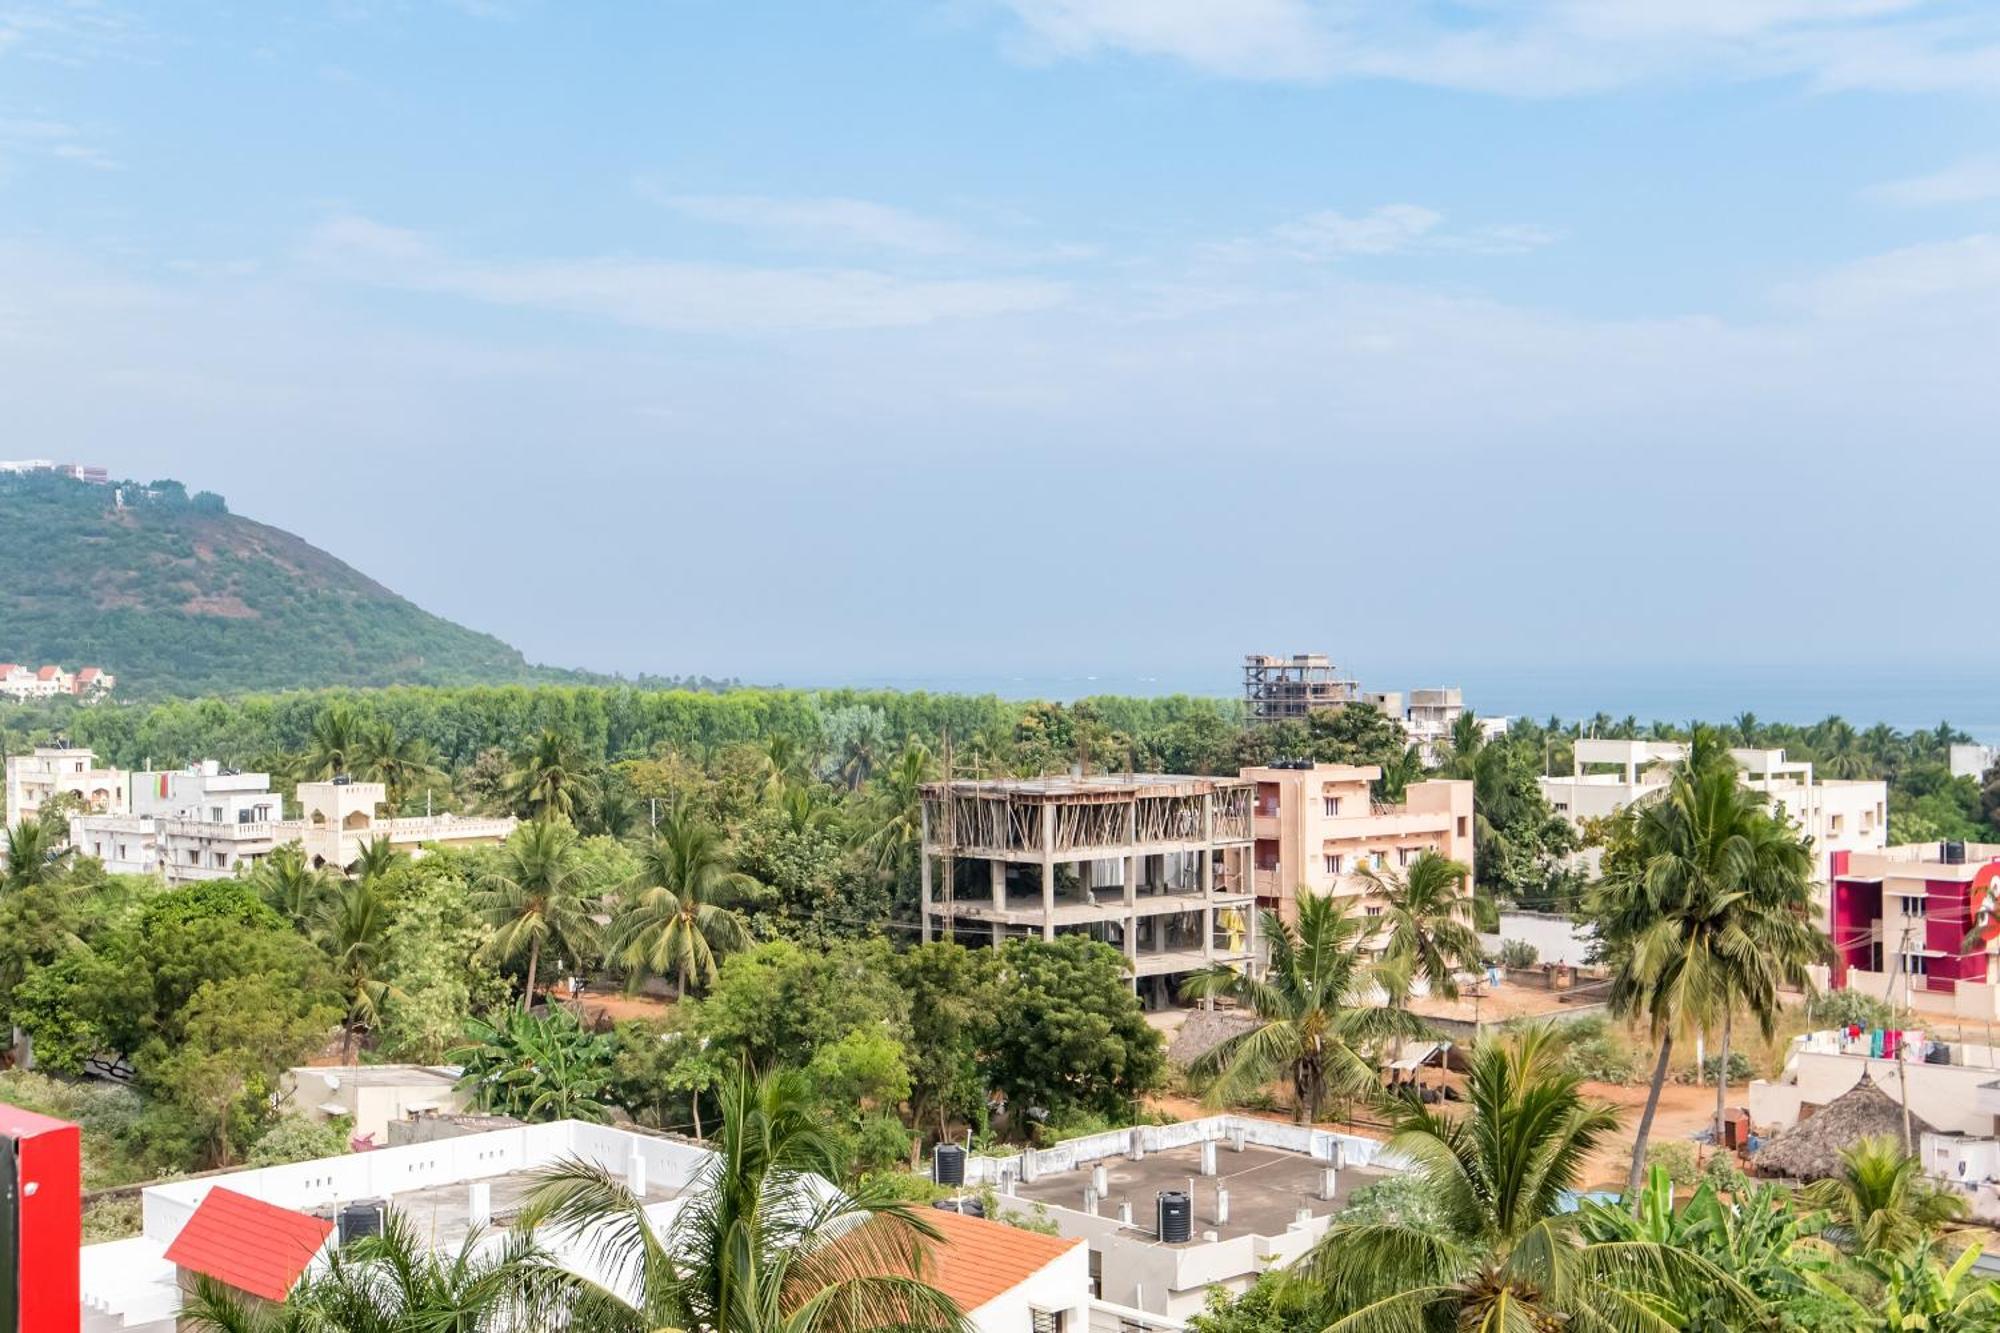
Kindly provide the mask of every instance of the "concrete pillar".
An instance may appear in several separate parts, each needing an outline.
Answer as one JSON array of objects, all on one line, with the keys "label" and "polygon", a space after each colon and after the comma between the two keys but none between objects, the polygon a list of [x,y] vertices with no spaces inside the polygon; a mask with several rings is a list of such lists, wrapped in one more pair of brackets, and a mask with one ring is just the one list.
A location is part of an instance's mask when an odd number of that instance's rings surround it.
[{"label": "concrete pillar", "polygon": [[1086,860],[1078,863],[1076,868],[1081,899],[1086,904],[1095,905],[1094,886],[1094,862]]},{"label": "concrete pillar", "polygon": [[1054,914],[1055,906],[1055,806],[1053,802],[1045,802],[1041,809],[1041,856],[1043,917],[1042,934],[1044,940],[1053,940],[1055,936]]},{"label": "concrete pillar", "polygon": [[627,1188],[636,1197],[644,1198],[647,1187],[646,1162],[641,1153],[635,1150],[629,1155],[627,1167]]},{"label": "concrete pillar", "polygon": [[1092,1187],[1086,1185],[1083,1196],[1083,1210],[1087,1215],[1096,1216],[1098,1212],[1099,1196],[1096,1190]]},{"label": "concrete pillar", "polygon": [[1142,1127],[1133,1126],[1128,1131],[1128,1144],[1127,1153],[1129,1160],[1136,1161],[1143,1160],[1145,1153],[1145,1148],[1143,1136],[1144,1131]]},{"label": "concrete pillar", "polygon": [[1226,1187],[1218,1186],[1216,1193],[1214,1220],[1218,1226],[1226,1224],[1229,1219],[1229,1196]]},{"label": "concrete pillar", "polygon": [[1101,1198],[1108,1194],[1108,1169],[1101,1164],[1093,1167],[1092,1172],[1092,1185]]},{"label": "concrete pillar", "polygon": [[1006,880],[1007,864],[1004,860],[994,859],[988,863],[992,905],[997,910],[1005,910],[1007,905],[1007,895]]},{"label": "concrete pillar", "polygon": [[929,943],[933,937],[933,876],[932,861],[928,846],[928,813],[924,817],[924,842],[920,850],[921,940]]},{"label": "concrete pillar", "polygon": [[1211,1178],[1217,1174],[1217,1150],[1215,1141],[1211,1139],[1201,1141],[1200,1151],[1201,1175]]},{"label": "concrete pillar", "polygon": [[1330,1166],[1322,1169],[1321,1174],[1319,1197],[1323,1200],[1331,1201],[1336,1197],[1338,1186],[1338,1169]]},{"label": "concrete pillar", "polygon": [[1140,869],[1143,860],[1135,853],[1129,853],[1124,859],[1124,870],[1123,901],[1128,908],[1136,903]]},{"label": "concrete pillar", "polygon": [[483,1228],[491,1223],[491,1182],[479,1181],[470,1183],[468,1190],[468,1221],[470,1226]]},{"label": "concrete pillar", "polygon": [[1132,1204],[1128,1199],[1120,1202],[1118,1210],[1119,1221],[1122,1226],[1130,1227],[1133,1221]]}]

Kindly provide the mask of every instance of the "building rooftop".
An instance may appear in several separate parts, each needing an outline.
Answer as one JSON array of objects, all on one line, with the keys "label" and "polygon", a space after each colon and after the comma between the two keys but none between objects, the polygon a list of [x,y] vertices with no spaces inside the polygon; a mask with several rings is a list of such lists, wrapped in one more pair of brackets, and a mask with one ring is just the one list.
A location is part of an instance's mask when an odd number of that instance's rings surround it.
[{"label": "building rooftop", "polygon": [[231,1287],[271,1301],[283,1301],[331,1235],[335,1224],[219,1187],[209,1191],[164,1254],[165,1259],[181,1268],[216,1279]]},{"label": "building rooftop", "polygon": [[929,1275],[932,1283],[968,1313],[1015,1287],[1082,1243],[1083,1239],[1046,1236],[1002,1223],[935,1208],[924,1215],[941,1234],[942,1242],[933,1249],[934,1271]]},{"label": "building rooftop", "polygon": [[366,1087],[406,1087],[425,1084],[435,1084],[443,1088],[455,1086],[462,1071],[453,1067],[392,1064],[393,1065],[302,1066],[292,1071],[295,1076],[308,1074],[323,1079],[336,1078],[341,1086]]},{"label": "building rooftop", "polygon": [[[1142,773],[1069,775],[1029,778],[974,779],[953,782],[948,785],[954,794],[1034,799],[1078,797],[1100,798],[1115,797],[1202,795],[1216,788],[1242,785],[1241,778]],[[942,796],[947,784],[931,782],[924,787],[925,795]]]},{"label": "building rooftop", "polygon": [[[1154,1234],[1156,1200],[1162,1191],[1193,1189],[1192,1244],[1202,1243],[1209,1231],[1224,1240],[1245,1236],[1278,1236],[1293,1227],[1302,1209],[1319,1219],[1343,1209],[1354,1191],[1394,1173],[1374,1166],[1345,1166],[1336,1170],[1336,1190],[1333,1199],[1320,1198],[1328,1163],[1301,1152],[1247,1144],[1240,1152],[1226,1142],[1215,1143],[1216,1175],[1201,1175],[1203,1148],[1199,1143],[1149,1152],[1137,1162],[1123,1156],[1109,1157],[1015,1184],[1016,1199],[1079,1211],[1084,1208],[1083,1190],[1091,1184],[1093,1165],[1106,1168],[1108,1190],[1096,1209],[1100,1217],[1117,1218],[1121,1204],[1131,1204],[1133,1236],[1149,1238]],[[1228,1221],[1216,1221],[1217,1186],[1228,1191]]]}]

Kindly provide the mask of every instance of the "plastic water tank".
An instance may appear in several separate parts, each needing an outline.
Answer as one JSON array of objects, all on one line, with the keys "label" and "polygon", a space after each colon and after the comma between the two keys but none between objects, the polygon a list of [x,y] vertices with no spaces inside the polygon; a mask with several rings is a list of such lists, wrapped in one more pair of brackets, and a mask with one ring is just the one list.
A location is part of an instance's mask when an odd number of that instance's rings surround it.
[{"label": "plastic water tank", "polygon": [[951,1187],[962,1185],[965,1179],[966,1149],[954,1144],[940,1144],[935,1150],[933,1160],[933,1180],[936,1185]]},{"label": "plastic water tank", "polygon": [[343,1246],[359,1238],[380,1235],[383,1225],[383,1203],[379,1200],[357,1200],[342,1207],[338,1215],[337,1226],[339,1241]]},{"label": "plastic water tank", "polygon": [[1192,1209],[1190,1196],[1185,1191],[1161,1191],[1157,1197],[1157,1237],[1163,1243],[1181,1243],[1190,1240],[1192,1235]]},{"label": "plastic water tank", "polygon": [[964,1216],[982,1218],[986,1216],[983,1202],[977,1198],[966,1198],[961,1200],[938,1200],[933,1203],[933,1207],[940,1210],[959,1213]]}]

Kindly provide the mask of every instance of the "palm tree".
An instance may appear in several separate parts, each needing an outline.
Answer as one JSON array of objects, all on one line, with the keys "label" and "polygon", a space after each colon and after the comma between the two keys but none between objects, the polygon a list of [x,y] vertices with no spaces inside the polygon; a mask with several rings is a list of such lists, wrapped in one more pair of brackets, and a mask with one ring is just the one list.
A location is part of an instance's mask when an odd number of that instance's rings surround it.
[{"label": "palm tree", "polygon": [[1863,1139],[1840,1150],[1841,1168],[1837,1175],[1807,1184],[1798,1191],[1801,1204],[1829,1214],[1829,1233],[1846,1249],[1863,1255],[1897,1252],[1938,1235],[1968,1213],[1966,1200],[1941,1188],[1923,1174],[1919,1161],[1890,1135]]},{"label": "palm tree", "polygon": [[1820,959],[1828,946],[1810,922],[1810,859],[1788,828],[1777,824],[1760,795],[1741,787],[1736,769],[1709,728],[1697,728],[1689,756],[1664,792],[1623,811],[1612,827],[1602,878],[1588,908],[1615,969],[1609,999],[1615,1012],[1646,1017],[1659,1050],[1637,1136],[1625,1197],[1636,1206],[1645,1151],[1677,1031],[1687,1026],[1723,1023],[1725,1066],[1731,1015],[1745,1007],[1768,1036],[1778,1011],[1780,984],[1804,985],[1806,964]]},{"label": "palm tree", "polygon": [[409,861],[409,854],[396,847],[386,838],[373,838],[361,844],[359,856],[350,868],[352,874],[363,881],[374,882]]},{"label": "palm tree", "polygon": [[627,898],[615,924],[608,953],[631,970],[633,984],[647,974],[676,977],[676,996],[686,996],[691,973],[704,987],[715,980],[717,955],[749,945],[749,932],[741,917],[717,900],[756,888],[755,881],[731,869],[716,829],[692,813],[676,808],[639,852],[640,869],[625,887]]},{"label": "palm tree", "polygon": [[338,700],[322,710],[312,722],[305,752],[300,758],[295,769],[301,779],[322,780],[355,772],[370,730],[366,718],[348,702]]},{"label": "palm tree", "polygon": [[318,912],[321,900],[331,889],[335,876],[308,863],[299,844],[292,842],[277,846],[247,874],[246,878],[265,903],[299,929],[305,929]]},{"label": "palm tree", "polygon": [[585,770],[585,762],[572,740],[565,733],[545,728],[518,761],[511,781],[512,796],[516,807],[537,820],[557,818],[573,819],[578,802],[592,794],[595,785]]},{"label": "palm tree", "polygon": [[487,946],[491,956],[505,962],[527,953],[527,972],[521,1007],[524,1012],[533,1004],[540,957],[551,944],[579,960],[596,948],[599,930],[589,911],[599,888],[588,880],[589,868],[581,853],[575,831],[566,822],[537,819],[517,829],[502,849],[499,866],[482,880],[474,905],[495,931]]},{"label": "palm tree", "polygon": [[1297,926],[1286,926],[1275,912],[1264,912],[1261,928],[1271,950],[1263,979],[1222,966],[1195,973],[1182,984],[1186,998],[1230,997],[1258,1019],[1258,1026],[1227,1039],[1196,1060],[1189,1071],[1207,1084],[1207,1097],[1213,1106],[1260,1091],[1279,1076],[1288,1077],[1293,1087],[1295,1121],[1321,1120],[1330,1096],[1371,1096],[1381,1089],[1375,1057],[1385,1042],[1422,1033],[1422,1022],[1402,1008],[1378,1004],[1382,995],[1399,996],[1406,990],[1407,973],[1399,964],[1370,962],[1362,947],[1376,922],[1352,916],[1349,901],[1300,890]]},{"label": "palm tree", "polygon": [[306,1277],[281,1306],[251,1300],[210,1277],[199,1277],[181,1316],[191,1328],[219,1333],[394,1333],[505,1333],[513,1329],[606,1327],[594,1315],[603,1308],[603,1294],[555,1262],[523,1232],[511,1232],[496,1246],[489,1232],[471,1229],[454,1252],[439,1251],[402,1213],[391,1210],[380,1234],[356,1240],[333,1253],[323,1270]]},{"label": "palm tree", "polygon": [[1479,967],[1483,954],[1477,934],[1468,922],[1471,906],[1468,866],[1426,850],[1401,873],[1365,865],[1357,872],[1373,893],[1382,897],[1384,910],[1381,920],[1388,932],[1387,957],[1405,964],[1412,976],[1424,979],[1433,994],[1454,999],[1458,996],[1457,973]]},{"label": "palm tree", "polygon": [[1755,1306],[1748,1293],[1712,1265],[1673,1246],[1649,1240],[1592,1241],[1569,1204],[1584,1163],[1618,1124],[1615,1109],[1583,1098],[1578,1077],[1561,1071],[1558,1047],[1541,1027],[1510,1040],[1483,1042],[1474,1048],[1466,1084],[1469,1116],[1405,1102],[1393,1104],[1390,1151],[1410,1161],[1445,1223],[1421,1227],[1403,1219],[1334,1223],[1303,1264],[1307,1279],[1323,1284],[1333,1309],[1345,1311],[1327,1333],[1469,1329],[1491,1333],[1562,1328],[1582,1330],[1675,1330],[1662,1310],[1676,1283],[1699,1279],[1727,1296],[1740,1316]]},{"label": "palm tree", "polygon": [[1378,798],[1387,802],[1401,803],[1405,798],[1410,784],[1423,780],[1426,772],[1420,749],[1415,745],[1407,745],[1398,755],[1384,760],[1381,765],[1381,776],[1374,785]]},{"label": "palm tree", "polygon": [[390,906],[378,880],[367,876],[344,882],[319,908],[313,932],[316,942],[332,961],[348,1008],[342,1024],[342,1058],[350,1056],[357,1032],[378,1027],[383,1005],[394,989],[380,976],[390,920]]},{"label": "palm tree", "polygon": [[46,884],[58,879],[74,856],[74,849],[66,844],[66,833],[39,819],[27,819],[5,829],[5,868],[0,870],[0,891],[11,892]]},{"label": "palm tree", "polygon": [[574,1160],[545,1170],[523,1218],[528,1225],[555,1224],[592,1238],[603,1270],[631,1275],[639,1295],[629,1312],[646,1326],[723,1333],[963,1333],[970,1325],[951,1299],[928,1281],[938,1231],[923,1210],[898,1197],[885,1178],[875,1177],[835,1191],[825,1182],[842,1177],[843,1162],[801,1075],[789,1072],[757,1079],[736,1075],[721,1088],[722,1121],[713,1143],[717,1151],[688,1188],[671,1237],[662,1239],[622,1180],[594,1164]]},{"label": "palm tree", "polygon": [[406,796],[420,786],[449,787],[449,779],[439,767],[429,743],[419,737],[399,735],[391,722],[383,721],[378,725],[364,729],[357,748],[357,769],[369,779],[384,784],[388,803],[392,811],[399,809]]},{"label": "palm tree", "polygon": [[870,810],[868,829],[860,842],[876,869],[893,882],[903,882],[912,872],[920,851],[922,828],[922,787],[935,773],[935,764],[929,751],[920,741],[910,739],[879,778]]}]

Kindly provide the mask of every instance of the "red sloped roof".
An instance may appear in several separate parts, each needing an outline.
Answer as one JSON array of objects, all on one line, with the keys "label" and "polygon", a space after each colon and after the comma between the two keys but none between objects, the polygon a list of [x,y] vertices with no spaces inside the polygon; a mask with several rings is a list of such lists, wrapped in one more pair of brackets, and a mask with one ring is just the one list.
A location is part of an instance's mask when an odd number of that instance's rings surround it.
[{"label": "red sloped roof", "polygon": [[214,1278],[230,1287],[273,1301],[283,1301],[333,1230],[334,1223],[263,1202],[224,1188],[211,1189],[165,1253],[165,1258],[180,1267]]},{"label": "red sloped roof", "polygon": [[102,674],[100,669],[96,667],[84,667],[77,674],[76,679],[84,681],[93,680]]},{"label": "red sloped roof", "polygon": [[38,679],[45,680],[54,679],[61,668],[51,665],[44,665],[38,670],[37,675]]},{"label": "red sloped roof", "polygon": [[1024,1281],[1083,1242],[1081,1238],[1050,1237],[1001,1223],[933,1208],[923,1214],[940,1232],[943,1241],[932,1248],[933,1271],[928,1276],[932,1284],[949,1296],[968,1314]]}]

